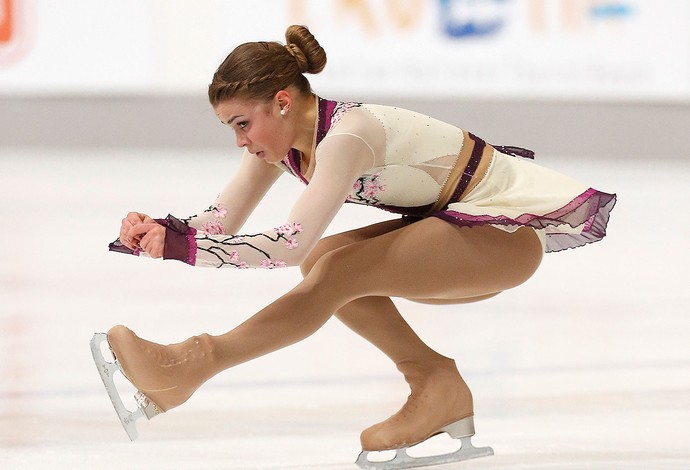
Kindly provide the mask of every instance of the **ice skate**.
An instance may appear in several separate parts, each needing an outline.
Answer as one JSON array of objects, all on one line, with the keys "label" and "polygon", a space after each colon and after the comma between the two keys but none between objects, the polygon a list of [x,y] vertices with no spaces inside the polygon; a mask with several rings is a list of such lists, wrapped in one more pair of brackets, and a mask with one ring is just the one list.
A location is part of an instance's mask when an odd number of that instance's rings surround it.
[{"label": "ice skate", "polygon": [[[417,364],[405,363],[398,366],[403,373],[411,388],[411,393],[402,409],[386,420],[363,431],[361,438],[362,450],[356,462],[361,468],[375,470],[400,469],[442,464],[485,456],[493,455],[493,451],[490,447],[476,448],[471,444],[471,438],[474,434],[473,405],[471,392],[458,372],[453,361],[449,361],[439,366],[429,368]],[[450,437],[461,441],[461,448],[452,453],[425,457],[413,457],[407,453],[407,449],[423,442],[432,437],[446,432]],[[370,460],[369,455],[373,452],[387,451],[394,450],[396,455],[387,461]]]},{"label": "ice skate", "polygon": [[395,449],[395,454],[391,459],[384,461],[369,461],[369,454],[376,451],[363,450],[357,458],[356,463],[360,468],[368,470],[386,470],[403,469],[444,464],[494,455],[492,447],[474,447],[470,439],[474,434],[474,427],[473,416],[469,416],[441,428],[431,436],[447,432],[454,439],[459,439],[461,443],[461,448],[454,452],[439,455],[423,457],[413,457],[406,452],[411,446],[405,446]]},{"label": "ice skate", "polygon": [[[150,419],[185,402],[199,386],[215,373],[213,365],[213,349],[208,335],[193,337],[182,343],[164,346],[141,339],[128,329],[122,326],[116,326],[107,333],[96,333],[91,340],[91,350],[99,373],[119,419],[132,442],[139,436],[134,422],[142,417]],[[115,385],[113,374],[119,370],[138,390],[135,396],[137,408],[134,412],[125,407]],[[116,361],[108,362],[103,356],[100,345],[107,340]]]},{"label": "ice skate", "polygon": [[142,394],[139,391],[135,396],[137,407],[137,411],[131,411],[126,408],[116,388],[114,381],[114,373],[118,371],[124,374],[120,365],[116,358],[114,362],[109,362],[104,358],[100,348],[102,343],[108,339],[106,333],[95,333],[90,343],[92,353],[95,363],[108,395],[123,426],[130,440],[133,441],[138,438],[138,432],[135,425],[136,420],[144,416],[150,419],[161,412],[157,406]]}]

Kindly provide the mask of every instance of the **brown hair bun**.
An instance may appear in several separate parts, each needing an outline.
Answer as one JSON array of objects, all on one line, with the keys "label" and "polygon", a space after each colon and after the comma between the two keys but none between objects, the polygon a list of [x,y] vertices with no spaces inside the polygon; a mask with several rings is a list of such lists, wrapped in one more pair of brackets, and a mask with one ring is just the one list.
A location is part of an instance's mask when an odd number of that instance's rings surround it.
[{"label": "brown hair bun", "polygon": [[287,28],[285,35],[287,47],[294,56],[298,63],[302,73],[306,73],[317,74],[323,70],[327,61],[326,53],[314,36],[306,26],[298,25],[293,25]]}]

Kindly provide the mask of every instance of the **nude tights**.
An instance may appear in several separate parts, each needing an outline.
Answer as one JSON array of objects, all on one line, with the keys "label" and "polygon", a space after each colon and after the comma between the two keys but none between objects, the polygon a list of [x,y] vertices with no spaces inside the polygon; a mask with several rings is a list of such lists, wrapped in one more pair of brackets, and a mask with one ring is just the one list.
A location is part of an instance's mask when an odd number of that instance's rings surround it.
[{"label": "nude tights", "polygon": [[[487,298],[523,282],[531,276],[541,261],[542,247],[535,233],[527,227],[510,233],[491,227],[461,228],[435,218],[429,218],[409,225],[400,220],[389,221],[322,239],[302,265],[303,282],[232,330],[219,336],[208,337],[209,345],[203,360],[186,362],[186,367],[195,368],[193,374],[180,370],[176,388],[186,390],[189,396],[207,379],[219,372],[297,342],[313,334],[334,314],[351,329],[376,346],[394,362],[410,385],[412,393],[401,410],[386,421],[373,426],[362,433],[362,447],[368,450],[378,450],[406,445],[422,440],[442,426],[473,413],[472,396],[456,368],[454,361],[432,350],[416,335],[391,301],[392,296],[428,303],[464,303]],[[154,364],[147,364],[139,371],[132,370],[130,379],[138,386],[136,375],[155,381]],[[128,362],[132,364],[151,362],[143,354],[138,362],[133,356]],[[172,401],[167,408],[176,406]]]}]

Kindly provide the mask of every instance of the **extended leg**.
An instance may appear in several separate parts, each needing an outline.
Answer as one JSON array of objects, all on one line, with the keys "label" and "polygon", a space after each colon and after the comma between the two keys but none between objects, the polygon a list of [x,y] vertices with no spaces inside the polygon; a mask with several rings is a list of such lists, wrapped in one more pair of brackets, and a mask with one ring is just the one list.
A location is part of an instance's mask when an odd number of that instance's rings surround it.
[{"label": "extended leg", "polygon": [[217,355],[223,367],[230,367],[294,343],[310,335],[320,328],[333,313],[352,301],[366,297],[382,297],[391,296],[427,300],[441,300],[466,299],[494,293],[516,286],[531,276],[541,260],[542,252],[539,240],[531,229],[521,229],[513,233],[507,233],[491,227],[459,228],[437,219],[427,219],[374,238],[354,243],[332,251],[320,258],[302,282],[289,292],[230,332],[215,338]]}]

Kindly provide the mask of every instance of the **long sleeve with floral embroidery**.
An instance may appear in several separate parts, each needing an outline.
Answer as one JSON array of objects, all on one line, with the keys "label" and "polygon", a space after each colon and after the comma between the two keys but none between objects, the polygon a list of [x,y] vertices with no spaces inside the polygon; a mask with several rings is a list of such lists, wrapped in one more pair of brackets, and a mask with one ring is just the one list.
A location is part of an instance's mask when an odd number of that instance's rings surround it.
[{"label": "long sleeve with floral embroidery", "polygon": [[273,268],[299,265],[319,240],[351,191],[357,179],[372,163],[370,149],[359,140],[349,136],[343,136],[336,139],[327,139],[317,151],[318,164],[310,182],[294,206],[287,221],[261,233],[225,235],[216,231],[216,223],[221,224],[227,215],[223,208],[217,206],[211,209],[207,220],[201,224],[200,230],[170,216],[163,223],[167,226],[164,258],[177,259],[196,266],[248,268]]},{"label": "long sleeve with floral embroidery", "polygon": [[217,201],[202,213],[191,216],[181,220],[184,223],[189,226],[207,233],[218,234],[225,234],[226,232],[224,220],[227,214],[227,208],[221,203]]},{"label": "long sleeve with floral embroidery", "polygon": [[167,229],[166,253],[164,257],[168,259],[177,259],[196,266],[250,268],[264,268],[268,269],[286,266],[295,262],[287,251],[299,248],[299,237],[303,229],[300,223],[284,224],[267,232],[250,235],[214,235],[207,233],[201,233],[169,215],[164,223]]}]

